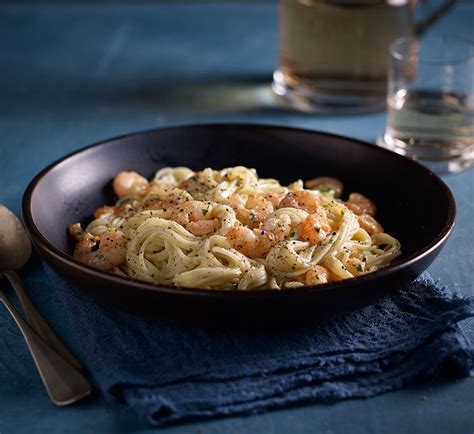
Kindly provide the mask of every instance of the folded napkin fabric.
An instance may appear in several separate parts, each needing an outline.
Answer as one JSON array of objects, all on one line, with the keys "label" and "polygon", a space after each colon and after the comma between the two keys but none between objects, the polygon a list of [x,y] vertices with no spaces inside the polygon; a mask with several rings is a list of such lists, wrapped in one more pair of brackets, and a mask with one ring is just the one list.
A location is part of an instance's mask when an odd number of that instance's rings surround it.
[{"label": "folded napkin fabric", "polygon": [[473,366],[474,352],[456,322],[474,315],[474,301],[451,296],[425,274],[407,288],[370,306],[310,325],[297,325],[278,329],[227,330],[214,327],[191,326],[171,321],[148,318],[99,305],[87,295],[62,279],[46,266],[51,279],[71,317],[82,351],[81,357],[102,392],[127,404],[154,426],[191,419],[254,413],[303,402],[327,402],[350,398],[361,398],[400,388],[404,385],[441,374],[456,378],[468,376]]}]

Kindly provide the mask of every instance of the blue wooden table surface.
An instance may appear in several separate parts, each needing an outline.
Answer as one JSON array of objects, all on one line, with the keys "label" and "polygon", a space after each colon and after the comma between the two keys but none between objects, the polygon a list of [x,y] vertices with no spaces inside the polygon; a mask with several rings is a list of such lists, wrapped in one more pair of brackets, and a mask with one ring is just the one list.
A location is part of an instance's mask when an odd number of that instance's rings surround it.
[{"label": "blue wooden table surface", "polygon": [[[204,4],[101,5],[0,6],[0,201],[19,214],[22,193],[33,176],[46,165],[65,154],[92,142],[122,133],[154,127],[210,121],[238,121],[293,125],[351,136],[373,142],[384,129],[385,113],[337,117],[305,115],[279,109],[273,101],[269,87],[272,71],[277,61],[278,39],[278,12],[276,4]],[[331,405],[310,405],[276,411],[257,416],[228,418],[169,427],[159,431],[173,433],[372,433],[474,433],[474,381],[472,377],[456,383],[448,381],[418,385],[367,400],[353,400]],[[4,309],[0,309],[0,433],[92,433],[153,431],[127,409],[96,396],[86,402],[66,408],[56,408],[49,402],[21,336]],[[474,295],[474,169],[462,174],[444,177],[453,191],[459,208],[456,228],[446,247],[428,271],[444,285],[465,295]],[[74,333],[55,294],[49,286],[38,256],[34,257],[21,273],[36,305],[72,349],[77,348]],[[439,22],[433,32],[448,32],[473,39],[474,4],[464,1]],[[463,329],[474,341],[474,322],[465,321]]]}]

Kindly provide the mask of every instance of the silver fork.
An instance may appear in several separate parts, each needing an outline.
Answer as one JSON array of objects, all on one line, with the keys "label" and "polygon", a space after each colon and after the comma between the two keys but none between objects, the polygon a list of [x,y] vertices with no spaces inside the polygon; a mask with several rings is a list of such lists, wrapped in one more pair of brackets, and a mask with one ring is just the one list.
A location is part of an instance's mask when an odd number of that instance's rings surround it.
[{"label": "silver fork", "polygon": [[63,406],[71,404],[90,394],[92,389],[86,378],[73,366],[69,363],[48,345],[21,316],[9,300],[4,292],[0,288],[0,300],[5,306],[17,324],[26,342],[44,385],[49,396],[53,403],[59,406]]},{"label": "silver fork", "polygon": [[4,275],[11,284],[19,300],[25,314],[26,322],[11,303],[4,292],[0,290],[0,299],[14,319],[23,335],[29,348],[44,385],[53,403],[61,406],[70,404],[90,394],[92,389],[85,376],[81,374],[81,366],[79,362],[59,339],[32,303],[20,279],[15,272],[27,263],[31,254],[31,243],[22,224],[15,214],[0,203],[0,279]]}]

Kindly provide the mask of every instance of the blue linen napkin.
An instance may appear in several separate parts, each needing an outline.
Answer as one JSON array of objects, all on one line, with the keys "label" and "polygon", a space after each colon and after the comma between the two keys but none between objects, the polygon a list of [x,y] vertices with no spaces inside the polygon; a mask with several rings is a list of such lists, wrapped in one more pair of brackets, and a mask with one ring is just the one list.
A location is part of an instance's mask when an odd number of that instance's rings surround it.
[{"label": "blue linen napkin", "polygon": [[191,419],[254,413],[299,403],[335,401],[350,398],[364,398],[399,388],[406,384],[441,374],[456,378],[468,376],[474,364],[474,351],[456,322],[474,315],[474,301],[450,295],[425,274],[404,290],[373,305],[313,325],[297,325],[283,331],[262,330],[242,331],[189,326],[170,321],[147,318],[96,304],[93,299],[61,278],[45,265],[45,267],[71,318],[82,348],[81,358],[103,393],[123,401],[154,426]]}]

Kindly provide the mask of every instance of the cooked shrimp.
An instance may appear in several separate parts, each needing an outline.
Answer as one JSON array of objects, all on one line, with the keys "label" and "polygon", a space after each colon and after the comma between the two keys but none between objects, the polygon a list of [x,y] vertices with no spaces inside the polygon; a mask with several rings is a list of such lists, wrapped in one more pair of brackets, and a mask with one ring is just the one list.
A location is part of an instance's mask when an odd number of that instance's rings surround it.
[{"label": "cooked shrimp", "polygon": [[113,182],[113,187],[116,194],[120,198],[127,196],[136,196],[134,195],[142,196],[145,192],[148,185],[148,180],[136,172],[132,171],[127,172],[123,171],[118,174],[115,178]]},{"label": "cooked shrimp", "polygon": [[231,246],[243,254],[254,259],[264,257],[277,242],[276,237],[271,232],[255,229],[253,230],[244,226],[233,226],[228,232],[226,236]]},{"label": "cooked shrimp", "polygon": [[330,279],[330,274],[329,270],[324,267],[319,265],[316,265],[306,273],[305,278],[305,285],[316,285],[326,283],[328,283]]},{"label": "cooked shrimp", "polygon": [[330,177],[320,177],[305,181],[305,187],[309,189],[325,191],[326,190],[334,190],[334,197],[340,197],[342,193],[343,189],[343,185],[341,181],[336,178]]},{"label": "cooked shrimp", "polygon": [[165,190],[168,188],[172,188],[172,186],[161,180],[153,180],[149,182],[144,191],[143,196],[145,196],[149,194],[156,193],[160,191]]},{"label": "cooked shrimp", "polygon": [[210,220],[191,221],[186,225],[186,229],[194,235],[200,237],[208,236],[218,230],[220,226],[220,223],[218,219],[214,219]]},{"label": "cooked shrimp", "polygon": [[249,195],[247,199],[245,199],[238,194],[235,193],[230,196],[230,204],[236,214],[237,219],[244,224],[252,228],[258,227],[261,222],[274,210],[272,203],[260,195]]},{"label": "cooked shrimp", "polygon": [[220,226],[220,221],[214,218],[210,219],[205,217],[210,211],[209,205],[199,201],[188,201],[174,207],[169,210],[169,218],[174,221],[180,224],[190,232],[196,236],[207,236],[215,232]]},{"label": "cooked shrimp", "polygon": [[358,220],[360,227],[364,229],[371,235],[384,232],[383,227],[379,224],[375,218],[368,214],[363,214],[358,216]]},{"label": "cooked shrimp", "polygon": [[311,245],[315,245],[319,243],[325,239],[332,230],[332,229],[327,219],[324,209],[319,208],[317,212],[309,215],[301,224],[300,239],[304,241],[308,241]]},{"label": "cooked shrimp", "polygon": [[265,199],[271,202],[271,203],[274,207],[278,207],[279,204],[281,199],[280,200],[280,195],[276,194],[278,193],[270,192],[266,192],[261,195],[265,198]]},{"label": "cooked shrimp", "polygon": [[364,274],[365,267],[365,263],[360,259],[356,257],[351,256],[345,264],[345,268],[352,274],[355,276],[359,275]]},{"label": "cooked shrimp", "polygon": [[177,188],[166,188],[155,194],[151,194],[145,198],[140,207],[138,211],[153,210],[164,210],[169,208],[173,208],[181,204],[192,200],[192,196],[190,196],[187,192]]},{"label": "cooked shrimp", "polygon": [[97,219],[102,215],[108,213],[112,213],[118,216],[124,215],[123,214],[125,210],[123,207],[118,207],[104,206],[102,207],[97,209],[94,214],[94,218]]},{"label": "cooked shrimp", "polygon": [[230,229],[226,236],[232,247],[243,254],[252,258],[260,258],[266,256],[270,249],[289,235],[291,231],[291,223],[283,221],[277,218],[272,218],[265,221],[262,229],[251,229],[245,226],[235,226]]},{"label": "cooked shrimp", "polygon": [[74,257],[82,262],[104,271],[109,271],[123,263],[125,261],[127,248],[126,240],[122,232],[113,228],[99,236],[94,236],[86,232],[76,245],[74,253]]},{"label": "cooked shrimp", "polygon": [[313,192],[303,190],[301,191],[290,192],[280,201],[279,208],[288,207],[296,208],[305,210],[311,214],[316,212],[320,205],[320,200]]},{"label": "cooked shrimp", "polygon": [[291,224],[291,220],[286,215],[287,219],[284,219],[276,217],[271,217],[265,220],[263,226],[263,230],[268,233],[271,233],[275,238],[277,242],[281,241],[285,239],[290,235],[292,227]]},{"label": "cooked shrimp", "polygon": [[76,241],[80,240],[84,234],[84,230],[81,225],[80,223],[73,223],[75,224],[71,224],[68,229],[70,234],[76,239]]},{"label": "cooked shrimp", "polygon": [[345,204],[348,208],[352,210],[356,214],[358,215],[367,214],[373,217],[376,213],[377,209],[374,203],[364,195],[357,193],[350,193],[348,200]]},{"label": "cooked shrimp", "polygon": [[214,172],[209,168],[199,172],[195,172],[195,174],[187,179],[182,181],[178,184],[178,188],[182,189],[190,193],[194,198],[199,200],[204,199],[204,197],[208,191],[214,188],[218,185],[214,178]]}]

